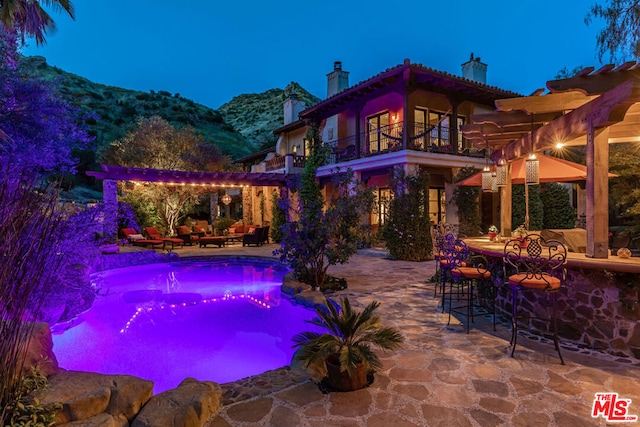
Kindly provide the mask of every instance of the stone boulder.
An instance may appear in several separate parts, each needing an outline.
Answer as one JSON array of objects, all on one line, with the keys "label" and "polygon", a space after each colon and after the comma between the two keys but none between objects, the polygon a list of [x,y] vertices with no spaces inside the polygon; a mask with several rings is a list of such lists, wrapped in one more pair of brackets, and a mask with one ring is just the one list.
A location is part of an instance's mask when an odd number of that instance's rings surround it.
[{"label": "stone boulder", "polygon": [[129,423],[127,419],[123,415],[116,417],[106,413],[100,413],[100,414],[84,420],[75,421],[63,424],[61,427],[129,427]]},{"label": "stone boulder", "polygon": [[[107,375],[87,372],[71,371],[63,371],[49,376],[49,386],[41,393],[40,401],[45,408],[50,408],[57,403],[62,404],[62,409],[57,412],[56,416],[57,424],[79,421],[93,420],[93,424],[85,425],[115,426],[122,425],[122,419],[129,421],[137,414],[140,409],[152,396],[153,382],[126,375]],[[105,412],[112,417],[95,417]]]},{"label": "stone boulder", "polygon": [[217,383],[207,381],[201,382],[191,378],[186,378],[178,387],[153,396],[144,406],[136,418],[131,422],[131,427],[200,427],[219,411],[222,391]]},{"label": "stone boulder", "polygon": [[38,322],[33,325],[33,330],[31,334],[27,348],[27,352],[25,362],[23,368],[23,375],[28,374],[31,367],[39,366],[41,372],[47,376],[60,371],[56,357],[53,351],[53,344],[51,332],[48,324],[43,322]]},{"label": "stone boulder", "polygon": [[301,282],[296,279],[294,273],[290,272],[284,276],[283,280],[283,284],[281,286],[281,291],[286,294],[290,295],[294,295],[299,293],[309,291],[313,288],[309,285]]}]

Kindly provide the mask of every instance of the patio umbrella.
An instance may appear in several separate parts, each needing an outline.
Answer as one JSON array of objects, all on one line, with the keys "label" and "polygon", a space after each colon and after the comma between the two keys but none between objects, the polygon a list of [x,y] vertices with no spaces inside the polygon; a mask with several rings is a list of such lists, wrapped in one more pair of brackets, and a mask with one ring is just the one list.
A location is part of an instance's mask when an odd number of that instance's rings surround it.
[{"label": "patio umbrella", "polygon": [[[586,180],[587,174],[586,166],[559,158],[537,153],[536,156],[539,161],[539,182],[569,182]],[[526,175],[526,157],[511,161],[511,180],[512,184],[524,184]],[[482,171],[458,182],[457,185],[470,186],[482,186]],[[525,191],[526,214],[525,221],[528,229],[528,191]],[[609,178],[618,176],[614,174],[608,173]]]},{"label": "patio umbrella", "polygon": [[[539,161],[539,182],[569,182],[586,180],[587,173],[586,166],[566,160],[537,153],[536,156]],[[524,184],[526,172],[526,157],[511,161],[511,178],[512,184]],[[458,182],[457,185],[470,186],[482,186],[482,171]],[[616,177],[617,175],[609,173],[609,177]]]}]

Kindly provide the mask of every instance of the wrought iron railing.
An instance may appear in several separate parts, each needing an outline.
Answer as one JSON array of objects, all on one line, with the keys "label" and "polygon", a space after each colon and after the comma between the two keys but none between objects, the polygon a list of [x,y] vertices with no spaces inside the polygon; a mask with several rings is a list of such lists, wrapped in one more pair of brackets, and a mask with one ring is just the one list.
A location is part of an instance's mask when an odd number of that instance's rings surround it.
[{"label": "wrought iron railing", "polygon": [[[474,157],[484,157],[484,150],[477,149],[462,138],[461,133],[458,133],[458,140],[453,142],[448,128],[444,127],[430,126],[423,123],[407,122],[407,138],[403,138],[403,121],[390,125],[370,130],[359,135],[353,135],[328,143],[330,147],[330,152],[327,159],[328,164],[340,163],[358,158],[383,154],[404,149],[429,152],[450,154]],[[359,144],[361,151],[356,150]]]},{"label": "wrought iron railing", "polygon": [[285,156],[279,156],[279,155],[270,159],[265,162],[265,170],[269,172],[285,168]]},{"label": "wrought iron railing", "polygon": [[282,170],[286,173],[290,173],[292,168],[305,168],[306,157],[299,155],[289,154],[284,156],[278,155],[270,159],[265,162],[265,171],[270,172]]}]

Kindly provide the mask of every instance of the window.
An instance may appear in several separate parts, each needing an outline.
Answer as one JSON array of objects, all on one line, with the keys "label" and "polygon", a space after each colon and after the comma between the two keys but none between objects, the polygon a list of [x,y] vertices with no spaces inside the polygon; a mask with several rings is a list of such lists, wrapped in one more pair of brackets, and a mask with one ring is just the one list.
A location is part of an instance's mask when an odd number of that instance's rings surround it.
[{"label": "window", "polygon": [[429,213],[430,219],[432,223],[437,224],[440,222],[446,222],[446,197],[444,188],[429,188]]},{"label": "window", "polygon": [[369,150],[372,153],[384,151],[389,148],[389,141],[388,136],[390,120],[388,111],[367,117],[367,131]]},{"label": "window", "polygon": [[389,204],[391,199],[391,192],[389,188],[381,188],[374,192],[375,198],[374,206],[374,210],[371,214],[371,218],[370,225],[383,225],[385,224],[388,213]]},{"label": "window", "polygon": [[[415,137],[414,142],[414,148],[421,149],[434,149],[440,151],[453,151],[451,145],[450,126],[451,114],[420,108],[416,108],[414,112],[415,128],[414,133]],[[458,135],[457,150],[461,151],[463,147],[463,138],[459,128],[464,122],[464,116],[458,116],[457,121]]]}]

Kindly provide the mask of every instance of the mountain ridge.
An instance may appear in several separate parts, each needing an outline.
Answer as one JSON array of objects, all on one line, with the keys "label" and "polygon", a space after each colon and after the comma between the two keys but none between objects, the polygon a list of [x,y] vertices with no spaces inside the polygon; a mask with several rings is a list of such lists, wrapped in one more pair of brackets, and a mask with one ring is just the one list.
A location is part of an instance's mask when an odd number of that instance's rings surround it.
[{"label": "mountain ridge", "polygon": [[122,88],[98,83],[48,64],[43,56],[21,56],[20,61],[21,69],[45,80],[56,81],[61,95],[68,103],[81,109],[88,117],[85,121],[90,133],[95,137],[93,159],[84,159],[89,163],[88,167],[95,168],[100,160],[100,153],[114,141],[124,136],[128,128],[140,117],[159,116],[176,126],[191,125],[208,140],[216,144],[223,153],[234,159],[250,155],[277,143],[272,131],[283,125],[283,104],[288,95],[294,92],[309,105],[320,100],[293,81],[283,89],[276,88],[255,94],[241,94],[234,97],[217,110],[164,90],[151,90],[147,92]]}]

